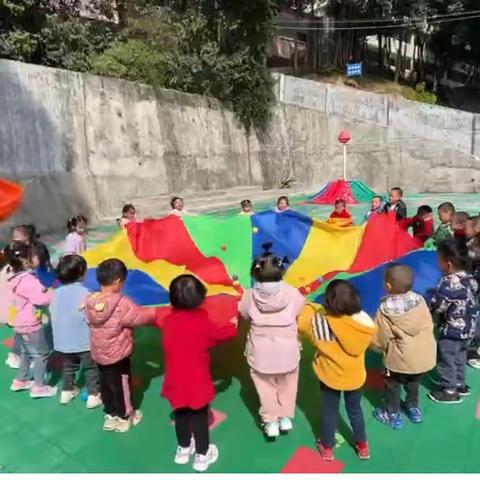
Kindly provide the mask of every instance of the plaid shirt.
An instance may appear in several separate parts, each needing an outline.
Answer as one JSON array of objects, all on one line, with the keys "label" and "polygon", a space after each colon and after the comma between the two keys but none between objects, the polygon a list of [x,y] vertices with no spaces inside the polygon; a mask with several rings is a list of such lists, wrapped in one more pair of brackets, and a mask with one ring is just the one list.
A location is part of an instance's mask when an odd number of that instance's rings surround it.
[{"label": "plaid shirt", "polygon": [[404,294],[392,295],[383,298],[381,303],[381,307],[382,311],[388,315],[400,315],[405,313],[411,310],[417,306],[421,302],[422,297],[413,291],[410,291]]}]

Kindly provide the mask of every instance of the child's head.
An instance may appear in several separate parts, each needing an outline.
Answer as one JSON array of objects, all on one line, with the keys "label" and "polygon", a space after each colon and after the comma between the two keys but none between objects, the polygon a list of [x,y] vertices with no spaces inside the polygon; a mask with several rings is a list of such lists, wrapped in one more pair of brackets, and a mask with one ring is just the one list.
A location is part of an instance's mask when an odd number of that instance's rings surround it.
[{"label": "child's head", "polygon": [[399,187],[395,187],[391,189],[389,193],[389,202],[392,204],[394,204],[401,200],[403,196],[403,190]]},{"label": "child's head", "polygon": [[372,196],[371,206],[372,210],[375,210],[380,208],[382,204],[382,197],[380,196],[374,196],[373,198]]},{"label": "child's head", "polygon": [[5,260],[14,273],[18,273],[26,270],[32,267],[32,246],[24,242],[13,241],[9,244],[8,244],[4,251]]},{"label": "child's head", "polygon": [[67,225],[67,229],[68,233],[76,232],[77,233],[81,234],[85,233],[87,226],[87,219],[82,215],[76,215],[68,220]]},{"label": "child's head", "polygon": [[432,217],[433,212],[432,208],[428,205],[421,205],[417,210],[417,216],[420,220],[424,220],[428,219]]},{"label": "child's head", "polygon": [[414,276],[412,269],[406,265],[396,264],[392,264],[386,268],[384,276],[384,282],[386,291],[390,294],[404,294],[408,292],[412,289],[413,284]]},{"label": "child's head", "polygon": [[256,282],[278,282],[282,280],[285,272],[285,265],[287,262],[286,258],[282,259],[270,252],[271,244],[267,244],[263,245],[264,253],[255,259],[252,264],[251,273]]},{"label": "child's head", "polygon": [[468,258],[468,252],[463,242],[458,242],[452,239],[439,244],[437,248],[438,266],[442,273],[447,274],[465,270],[467,266]]},{"label": "child's head", "polygon": [[477,236],[480,232],[480,215],[474,217],[470,217],[467,221],[465,227],[465,235],[467,239],[471,239]]},{"label": "child's head", "polygon": [[61,258],[57,268],[57,277],[60,282],[65,285],[83,281],[85,277],[87,270],[87,263],[84,258],[80,256],[75,254],[70,254],[72,255],[67,255]]},{"label": "child's head", "polygon": [[18,225],[12,228],[12,241],[23,242],[30,245],[35,241],[38,237],[35,226],[31,224],[27,225]]},{"label": "child's head", "polygon": [[451,226],[454,231],[458,231],[465,230],[466,224],[469,218],[469,214],[466,212],[457,212],[452,216]]},{"label": "child's head", "polygon": [[455,209],[454,205],[450,202],[446,202],[441,204],[440,204],[438,208],[438,213],[439,219],[442,224],[448,224],[452,222],[452,219],[455,213]]},{"label": "child's head", "polygon": [[135,207],[131,204],[125,204],[122,209],[122,217],[127,220],[131,222],[135,220],[136,212],[136,211]]},{"label": "child's head", "polygon": [[277,208],[279,211],[283,211],[289,208],[289,201],[287,196],[280,196],[277,201]]},{"label": "child's head", "polygon": [[337,199],[335,202],[334,207],[334,211],[337,213],[342,213],[344,212],[346,208],[346,204],[344,200],[340,199]]},{"label": "child's head", "polygon": [[184,203],[182,198],[177,196],[175,196],[171,198],[170,204],[172,209],[175,210],[182,211],[184,206]]},{"label": "child's head", "polygon": [[207,293],[206,288],[194,275],[185,274],[177,277],[171,282],[169,289],[169,296],[172,307],[176,309],[185,309],[189,310],[198,308],[204,301]]},{"label": "child's head", "polygon": [[244,200],[242,200],[241,203],[240,202],[242,212],[248,213],[252,211],[252,204],[250,200],[246,199]]},{"label": "child's head", "polygon": [[96,273],[97,280],[101,287],[102,292],[115,293],[120,292],[127,277],[128,273],[126,266],[121,260],[113,258],[104,261],[98,265]]},{"label": "child's head", "polygon": [[361,301],[358,293],[354,286],[347,281],[343,280],[334,280],[327,287],[324,298],[324,307],[327,313],[334,316],[351,315],[361,312]]}]

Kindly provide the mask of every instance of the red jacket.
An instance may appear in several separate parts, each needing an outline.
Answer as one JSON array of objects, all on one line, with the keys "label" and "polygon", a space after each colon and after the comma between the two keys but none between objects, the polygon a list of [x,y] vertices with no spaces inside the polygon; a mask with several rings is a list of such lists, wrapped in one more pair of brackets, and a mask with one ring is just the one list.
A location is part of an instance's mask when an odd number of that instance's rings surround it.
[{"label": "red jacket", "polygon": [[91,356],[99,365],[110,365],[130,356],[133,349],[133,327],[154,323],[156,309],[145,307],[139,307],[128,298],[120,294],[104,294],[96,293],[90,295],[86,301],[87,320],[90,327]]},{"label": "red jacket", "polygon": [[224,325],[220,326],[214,324],[204,309],[199,308],[194,310],[180,310],[172,309],[172,313],[165,318],[163,326],[163,346],[165,362],[165,369],[164,380],[161,395],[168,400],[174,410],[182,408],[200,409],[208,404],[214,399],[215,391],[210,372],[210,358],[209,349],[236,336],[236,326],[230,322]]},{"label": "red jacket", "polygon": [[434,223],[433,218],[422,220],[415,216],[414,217],[405,219],[399,221],[400,224],[406,231],[409,227],[413,227],[413,236],[423,243],[424,243],[433,235],[434,231]]}]

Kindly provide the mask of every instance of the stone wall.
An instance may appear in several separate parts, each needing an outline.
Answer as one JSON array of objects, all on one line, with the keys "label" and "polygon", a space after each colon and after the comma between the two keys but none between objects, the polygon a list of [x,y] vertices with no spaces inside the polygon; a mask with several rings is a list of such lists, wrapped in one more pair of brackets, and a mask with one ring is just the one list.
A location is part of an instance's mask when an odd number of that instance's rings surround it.
[{"label": "stone wall", "polygon": [[341,128],[349,128],[353,138],[349,151],[349,176],[361,178],[380,191],[397,183],[412,191],[478,191],[480,183],[480,162],[470,154],[479,152],[480,142],[474,125],[480,124],[475,115],[317,83],[285,76],[277,76],[278,103],[268,132],[247,135],[231,113],[214,100],[115,80],[8,61],[0,61],[0,175],[23,182],[26,192],[24,204],[12,222],[33,221],[47,230],[59,229],[70,215],[81,212],[93,219],[116,215],[123,202],[170,193],[231,188],[235,186],[257,185],[266,189],[274,187],[284,175],[291,174],[306,186],[318,186],[341,174],[342,152],[336,139]]}]

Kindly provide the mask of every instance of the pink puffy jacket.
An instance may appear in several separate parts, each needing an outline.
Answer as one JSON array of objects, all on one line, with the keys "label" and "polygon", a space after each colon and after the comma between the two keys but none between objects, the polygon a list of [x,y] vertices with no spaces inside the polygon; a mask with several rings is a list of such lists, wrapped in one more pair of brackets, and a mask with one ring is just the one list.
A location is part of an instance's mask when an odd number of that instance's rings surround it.
[{"label": "pink puffy jacket", "polygon": [[111,365],[131,355],[133,348],[133,335],[132,328],[154,322],[156,309],[152,308],[139,307],[128,298],[120,294],[102,294],[97,293],[87,296],[86,307],[87,318],[90,328],[91,353],[94,360],[101,365]]}]

